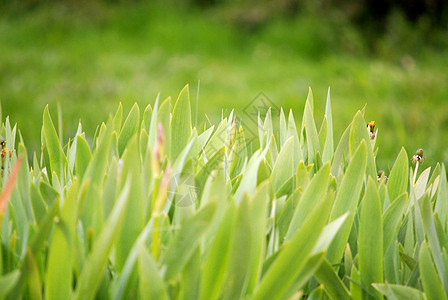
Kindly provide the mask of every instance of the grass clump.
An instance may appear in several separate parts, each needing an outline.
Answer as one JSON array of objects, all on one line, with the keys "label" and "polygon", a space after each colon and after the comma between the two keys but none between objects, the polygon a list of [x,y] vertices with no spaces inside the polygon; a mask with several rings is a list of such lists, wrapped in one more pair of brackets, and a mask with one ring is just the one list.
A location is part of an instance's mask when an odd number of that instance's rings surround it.
[{"label": "grass clump", "polygon": [[63,143],[51,117],[48,107],[44,109],[41,139],[42,151],[29,160],[20,131],[6,119],[1,128],[6,144],[2,160],[2,192],[0,198],[0,299],[7,299],[203,299],[278,299],[322,297],[326,299],[368,299],[392,298],[445,299],[447,295],[447,222],[448,206],[446,170],[443,164],[417,173],[424,154],[419,151],[413,158],[414,170],[403,147],[390,171],[378,172],[375,164],[377,131],[373,122],[366,123],[363,111],[358,111],[338,142],[334,140],[331,102],[329,95],[322,124],[316,124],[314,117],[314,102],[311,91],[305,104],[302,125],[297,127],[292,110],[287,117],[281,109],[278,124],[274,124],[271,109],[263,117],[258,113],[255,137],[237,120],[233,111],[218,124],[200,130],[192,125],[188,85],[182,91],[176,101],[157,99],[153,107],[148,105],[142,113],[135,104],[125,118],[121,104],[115,114],[98,127],[90,144],[80,124],[74,137]]}]

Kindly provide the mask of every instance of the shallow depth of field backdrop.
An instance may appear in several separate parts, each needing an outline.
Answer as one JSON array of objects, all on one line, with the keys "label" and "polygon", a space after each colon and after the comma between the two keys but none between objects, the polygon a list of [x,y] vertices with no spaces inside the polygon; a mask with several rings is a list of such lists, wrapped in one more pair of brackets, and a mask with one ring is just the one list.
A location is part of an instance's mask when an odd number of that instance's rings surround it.
[{"label": "shallow depth of field backdrop", "polygon": [[378,167],[388,170],[403,144],[410,155],[418,148],[424,148],[428,166],[440,161],[448,163],[448,54],[447,7],[442,1],[385,1],[379,10],[369,1],[328,1],[287,0],[267,1],[167,1],[33,1],[0,0],[0,94],[3,116],[9,115],[13,123],[17,122],[29,149],[39,149],[42,110],[48,102],[54,112],[60,103],[65,137],[74,135],[80,116],[88,136],[92,137],[96,126],[115,110],[118,102],[122,101],[126,112],[135,101],[145,107],[147,103],[154,103],[157,93],[163,99],[170,95],[175,97],[186,83],[190,84],[193,108],[198,107],[195,120],[198,125],[210,119],[215,121],[235,107],[238,116],[246,120],[260,97],[278,108],[293,109],[299,122],[309,87],[313,88],[316,115],[323,115],[327,89],[330,85],[336,140],[358,109],[367,104],[366,119],[375,120],[379,133],[377,144],[379,148]]}]

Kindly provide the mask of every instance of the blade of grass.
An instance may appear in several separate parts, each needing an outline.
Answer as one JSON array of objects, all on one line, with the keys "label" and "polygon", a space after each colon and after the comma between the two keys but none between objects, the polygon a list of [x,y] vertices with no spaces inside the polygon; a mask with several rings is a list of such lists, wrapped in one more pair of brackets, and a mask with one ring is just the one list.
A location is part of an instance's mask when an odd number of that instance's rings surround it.
[{"label": "blade of grass", "polygon": [[118,233],[123,227],[124,214],[129,201],[130,183],[131,179],[127,179],[129,180],[122,190],[120,195],[95,244],[90,255],[85,263],[77,282],[77,286],[72,299],[77,300],[85,300],[94,299],[97,290],[101,282],[102,275],[107,265],[109,259],[109,255],[115,242],[118,237]]},{"label": "blade of grass", "polygon": [[365,299],[373,299],[378,298],[382,299],[382,295],[371,286],[372,283],[383,282],[383,226],[379,195],[376,184],[371,177],[369,177],[365,196],[362,202],[362,206],[360,220],[360,224],[358,238],[358,264],[362,283],[369,293],[365,293]]},{"label": "blade of grass", "polygon": [[180,93],[174,107],[171,122],[171,135],[173,138],[171,142],[171,158],[173,162],[185,147],[190,139],[191,131],[191,109],[189,91],[189,87],[187,84]]}]

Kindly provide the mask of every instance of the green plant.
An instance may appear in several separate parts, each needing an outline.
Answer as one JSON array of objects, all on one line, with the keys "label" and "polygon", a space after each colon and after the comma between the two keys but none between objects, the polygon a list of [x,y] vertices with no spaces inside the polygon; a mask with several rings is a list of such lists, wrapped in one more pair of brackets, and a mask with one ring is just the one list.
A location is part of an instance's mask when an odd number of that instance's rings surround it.
[{"label": "green plant", "polygon": [[5,138],[7,148],[16,150],[2,159],[2,191],[0,199],[0,299],[206,299],[287,299],[291,298],[354,299],[410,298],[421,299],[446,299],[448,290],[447,275],[447,183],[445,167],[437,165],[430,177],[430,167],[417,176],[410,176],[409,157],[402,148],[387,179],[384,175],[377,177],[375,143],[377,134],[369,134],[363,112],[359,110],[334,149],[331,103],[328,95],[323,123],[317,127],[313,114],[314,101],[311,91],[305,104],[302,126],[297,127],[292,112],[286,117],[282,109],[277,131],[269,109],[263,121],[258,117],[258,138],[252,154],[249,150],[247,132],[237,126],[233,112],[218,124],[199,132],[191,123],[189,90],[186,86],[172,107],[170,98],[147,107],[142,114],[136,104],[124,120],[122,105],[108,121],[99,125],[90,146],[80,123],[76,135],[63,145],[47,108],[43,111],[42,152],[34,155],[30,164],[20,131],[7,118],[0,129]]}]

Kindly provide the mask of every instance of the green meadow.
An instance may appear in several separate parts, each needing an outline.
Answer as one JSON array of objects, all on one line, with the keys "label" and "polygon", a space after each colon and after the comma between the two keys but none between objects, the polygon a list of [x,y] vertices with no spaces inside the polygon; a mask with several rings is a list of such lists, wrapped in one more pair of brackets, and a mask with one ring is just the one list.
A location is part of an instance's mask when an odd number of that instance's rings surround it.
[{"label": "green meadow", "polygon": [[201,10],[172,5],[136,3],[129,4],[87,4],[83,6],[50,4],[21,12],[3,10],[0,20],[0,97],[4,116],[9,115],[12,123],[20,124],[21,132],[32,151],[39,149],[41,115],[46,103],[56,112],[60,104],[64,137],[73,135],[81,118],[87,132],[93,135],[99,122],[104,121],[120,101],[127,110],[136,102],[143,106],[153,104],[159,92],[161,99],[177,95],[185,84],[190,84],[194,117],[197,125],[210,121],[215,122],[234,108],[241,119],[245,114],[245,109],[261,91],[278,107],[293,111],[300,116],[310,86],[316,99],[316,115],[322,115],[328,87],[330,87],[335,119],[335,137],[339,137],[356,111],[367,105],[366,120],[375,120],[379,133],[378,140],[379,152],[377,160],[382,169],[389,170],[402,145],[411,153],[422,147],[425,151],[426,161],[432,164],[436,161],[448,162],[448,151],[445,146],[448,135],[448,57],[446,47],[447,33],[428,31],[424,24],[409,25],[400,15],[389,19],[386,31],[370,43],[366,38],[367,33],[344,20],[343,16],[324,17],[316,15],[303,15],[296,18],[274,18],[256,27],[242,26],[225,10]]}]

